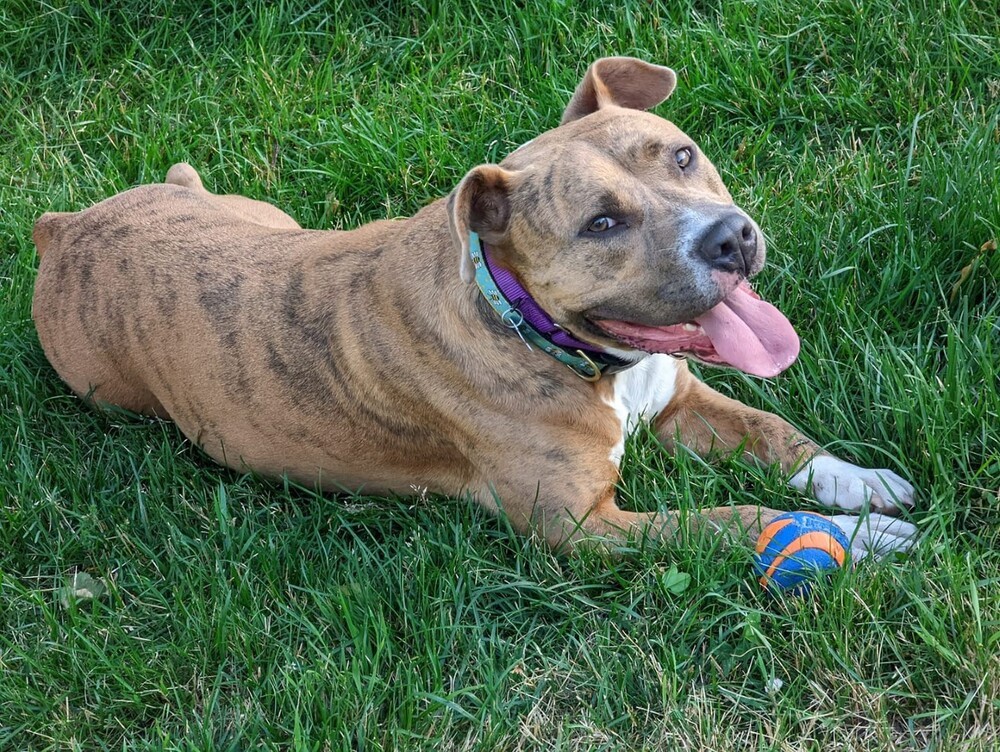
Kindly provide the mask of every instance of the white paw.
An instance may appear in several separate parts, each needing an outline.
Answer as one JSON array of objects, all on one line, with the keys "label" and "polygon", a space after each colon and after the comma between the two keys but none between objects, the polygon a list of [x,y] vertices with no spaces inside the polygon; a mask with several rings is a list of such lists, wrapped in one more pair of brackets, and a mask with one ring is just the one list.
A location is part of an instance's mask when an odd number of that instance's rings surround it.
[{"label": "white paw", "polygon": [[820,455],[811,460],[789,480],[790,485],[812,496],[824,505],[852,511],[870,509],[884,513],[896,513],[901,508],[912,508],[914,504],[914,487],[894,472],[886,469],[865,469],[828,455]]},{"label": "white paw", "polygon": [[911,548],[917,541],[917,529],[915,525],[900,519],[874,513],[861,516],[847,515],[835,515],[830,518],[845,534],[851,543],[851,554],[854,561],[860,560],[870,555],[878,559],[895,552],[902,552]]}]

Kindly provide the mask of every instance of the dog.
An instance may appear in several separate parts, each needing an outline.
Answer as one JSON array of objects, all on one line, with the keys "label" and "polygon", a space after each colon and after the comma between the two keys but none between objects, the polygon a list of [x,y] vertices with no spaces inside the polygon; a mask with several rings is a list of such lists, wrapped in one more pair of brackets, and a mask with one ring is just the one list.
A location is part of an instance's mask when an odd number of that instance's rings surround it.
[{"label": "dog", "polygon": [[765,240],[757,223],[735,204],[713,165],[688,135],[648,110],[671,96],[677,79],[672,69],[631,58],[603,58],[592,64],[575,90],[559,125],[518,148],[499,163],[471,169],[451,193],[405,220],[377,221],[350,231],[308,231],[269,203],[209,193],[189,164],[174,165],[163,184],[137,186],[78,213],[44,213],[33,229],[40,261],[32,312],[44,354],[72,390],[89,401],[174,420],[187,437],[223,465],[333,490],[406,495],[418,489],[448,496],[468,496],[560,550],[637,535],[672,541],[684,530],[753,541],[778,511],[749,504],[692,511],[681,526],[678,512],[635,513],[620,509],[614,498],[625,437],[647,421],[668,450],[681,444],[701,454],[739,451],[764,464],[778,463],[793,487],[844,513],[830,517],[850,537],[855,557],[905,550],[916,541],[916,526],[895,516],[913,505],[914,487],[890,469],[868,470],[836,458],[777,416],[746,406],[711,389],[689,371],[686,358],[770,378],[788,367],[798,356],[799,340],[790,322],[748,286],[765,263]]}]

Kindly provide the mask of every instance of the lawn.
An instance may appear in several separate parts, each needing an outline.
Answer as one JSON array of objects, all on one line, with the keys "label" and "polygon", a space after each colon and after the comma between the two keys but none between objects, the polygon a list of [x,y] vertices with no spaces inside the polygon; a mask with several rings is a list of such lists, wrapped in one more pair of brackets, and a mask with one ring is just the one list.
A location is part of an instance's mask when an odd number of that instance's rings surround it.
[{"label": "lawn", "polygon": [[[339,2],[7,1],[0,8],[0,729],[0,749],[749,749],[995,750],[1000,744],[1000,251],[1000,23],[994,1],[795,0],[584,3]],[[790,419],[847,460],[894,469],[916,484],[922,543],[911,555],[845,572],[807,599],[769,599],[753,581],[747,549],[648,545],[619,557],[559,557],[459,499],[336,497],[234,473],[214,465],[168,423],[88,410],[62,383],[43,357],[29,314],[36,265],[31,225],[44,210],[75,211],[136,184],[160,180],[176,160],[195,164],[210,189],[272,200],[309,228],[349,228],[376,218],[406,216],[452,189],[470,167],[495,160],[559,121],[561,110],[590,60],[624,53],[673,66],[678,89],[657,111],[694,137],[768,237],[770,262],[757,285],[797,326],[804,346],[798,363],[769,381],[718,370],[702,372],[716,388]],[[619,496],[634,510],[752,502],[790,509],[810,506],[773,470],[728,457],[707,463],[685,452],[669,457],[644,433],[628,443]]]}]

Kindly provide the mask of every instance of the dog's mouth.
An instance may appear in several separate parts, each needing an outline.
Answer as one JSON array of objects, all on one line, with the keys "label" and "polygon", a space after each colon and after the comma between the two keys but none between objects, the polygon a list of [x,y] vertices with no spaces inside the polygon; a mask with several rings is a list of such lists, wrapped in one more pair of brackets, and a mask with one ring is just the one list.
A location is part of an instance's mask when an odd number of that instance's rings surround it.
[{"label": "dog's mouth", "polygon": [[645,352],[689,355],[707,364],[731,366],[755,376],[772,377],[782,372],[794,362],[800,350],[799,338],[791,324],[777,308],[763,300],[743,280],[730,294],[714,307],[688,322],[661,327],[614,320],[594,320],[594,324],[616,340]]}]

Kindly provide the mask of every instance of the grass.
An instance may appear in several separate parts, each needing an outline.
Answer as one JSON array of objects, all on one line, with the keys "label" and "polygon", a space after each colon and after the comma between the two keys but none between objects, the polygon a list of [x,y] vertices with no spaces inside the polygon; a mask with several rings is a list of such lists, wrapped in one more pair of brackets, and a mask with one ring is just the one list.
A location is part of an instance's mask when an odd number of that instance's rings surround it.
[{"label": "grass", "polygon": [[[1000,235],[1000,26],[994,4],[975,0],[691,2],[482,4],[447,2],[77,2],[13,0],[0,8],[0,367],[0,749],[765,749],[992,750],[1000,743],[1000,395],[1000,252],[979,249]],[[759,287],[800,329],[804,354],[787,374],[768,382],[714,370],[704,374],[717,388],[787,417],[847,459],[897,469],[917,484],[923,544],[910,557],[846,573],[810,600],[770,600],[753,585],[747,551],[701,545],[643,548],[621,558],[558,558],[479,509],[448,499],[334,498],[229,472],[208,462],[172,425],[85,410],[46,364],[29,318],[35,259],[30,225],[45,210],[76,210],[138,183],[159,181],[174,161],[193,162],[213,189],[272,200],[307,226],[342,228],[385,216],[404,216],[451,190],[469,167],[496,159],[558,121],[561,109],[590,59],[615,52],[668,63],[679,72],[678,92],[657,111],[697,138],[740,202],[762,223],[772,251]],[[641,434],[628,444],[620,495],[631,508],[757,502],[788,509],[805,505],[774,470],[665,454]],[[65,599],[66,581],[80,571],[102,580],[108,591],[95,599]]]}]

